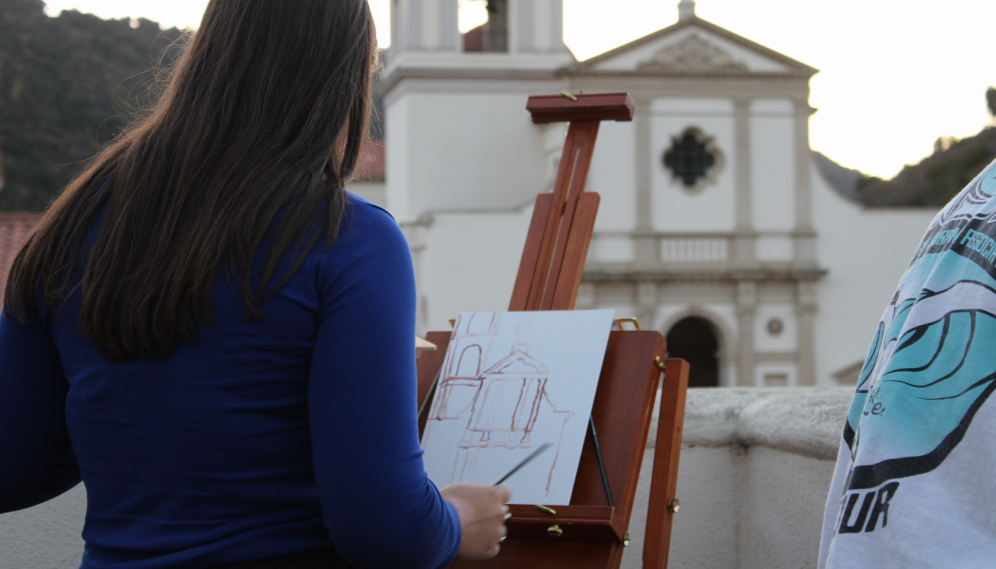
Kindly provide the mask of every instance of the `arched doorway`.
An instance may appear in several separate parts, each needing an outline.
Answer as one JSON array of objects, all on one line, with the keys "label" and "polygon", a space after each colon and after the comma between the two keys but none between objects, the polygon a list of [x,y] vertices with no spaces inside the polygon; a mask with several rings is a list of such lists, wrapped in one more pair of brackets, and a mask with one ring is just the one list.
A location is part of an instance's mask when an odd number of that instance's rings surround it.
[{"label": "arched doorway", "polygon": [[688,387],[719,387],[719,361],[717,355],[719,344],[713,325],[706,319],[699,317],[689,317],[681,320],[673,326],[666,336],[667,342],[668,357],[685,359],[690,365],[690,371]]}]

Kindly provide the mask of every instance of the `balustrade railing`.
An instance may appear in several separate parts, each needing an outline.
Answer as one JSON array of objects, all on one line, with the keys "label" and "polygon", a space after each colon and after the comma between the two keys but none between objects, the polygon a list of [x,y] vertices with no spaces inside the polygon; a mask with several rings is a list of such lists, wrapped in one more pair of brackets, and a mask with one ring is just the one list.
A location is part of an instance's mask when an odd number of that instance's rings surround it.
[{"label": "balustrade railing", "polygon": [[661,234],[659,237],[661,261],[665,263],[695,264],[702,263],[723,263],[728,261],[730,257],[730,243],[732,236],[725,234]]}]

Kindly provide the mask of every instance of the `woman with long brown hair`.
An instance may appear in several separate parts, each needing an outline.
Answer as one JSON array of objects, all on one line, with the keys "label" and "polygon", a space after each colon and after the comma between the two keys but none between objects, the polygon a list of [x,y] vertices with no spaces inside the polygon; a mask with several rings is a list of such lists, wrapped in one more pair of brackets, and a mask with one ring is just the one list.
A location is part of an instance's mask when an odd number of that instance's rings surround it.
[{"label": "woman with long brown hair", "polygon": [[366,0],[211,0],[199,30],[192,36],[157,105],[92,161],[55,201],[12,264],[0,324],[0,513],[25,508],[57,496],[84,480],[88,497],[83,568],[338,567],[438,567],[454,558],[481,559],[497,554],[509,492],[501,487],[454,485],[437,491],[424,472],[417,436],[413,347],[415,294],[410,252],[398,227],[388,213],[344,191],[366,133],[375,50],[372,18]]}]

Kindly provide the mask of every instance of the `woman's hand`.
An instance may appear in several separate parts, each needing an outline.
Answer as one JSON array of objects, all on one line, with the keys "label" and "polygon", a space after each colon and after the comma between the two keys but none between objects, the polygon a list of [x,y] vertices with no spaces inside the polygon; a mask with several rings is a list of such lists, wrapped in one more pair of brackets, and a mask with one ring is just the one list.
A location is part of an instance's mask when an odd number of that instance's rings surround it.
[{"label": "woman's hand", "polygon": [[452,504],[458,512],[462,531],[462,540],[457,555],[458,560],[483,560],[492,558],[499,553],[499,542],[507,535],[504,523],[508,509],[505,504],[511,497],[510,489],[506,486],[495,486],[464,483],[454,483],[443,488],[440,492],[443,498]]}]

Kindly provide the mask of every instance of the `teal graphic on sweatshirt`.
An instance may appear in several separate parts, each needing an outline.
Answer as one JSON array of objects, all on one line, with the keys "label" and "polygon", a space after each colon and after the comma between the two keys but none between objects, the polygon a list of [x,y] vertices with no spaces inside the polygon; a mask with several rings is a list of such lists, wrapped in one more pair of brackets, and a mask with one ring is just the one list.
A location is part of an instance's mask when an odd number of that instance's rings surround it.
[{"label": "teal graphic on sweatshirt", "polygon": [[996,332],[996,202],[996,173],[991,165],[937,216],[925,236],[879,326],[864,365],[845,428],[844,439],[853,457],[847,490],[873,489],[893,480],[919,475],[936,469],[961,442],[976,415],[996,387],[996,349],[992,348]]}]

